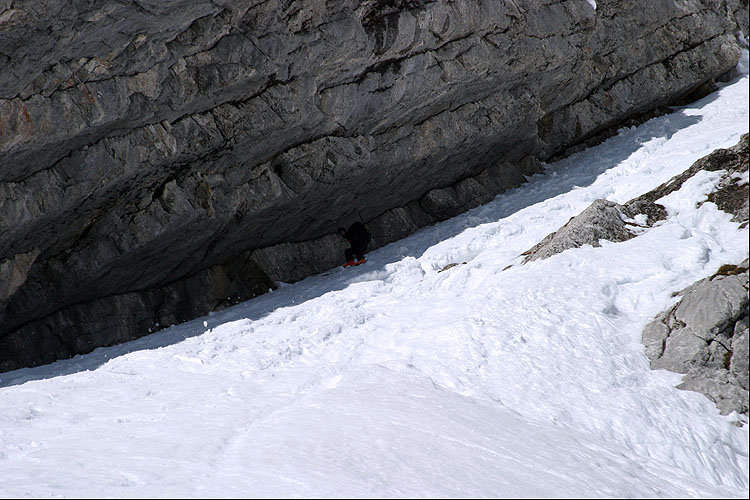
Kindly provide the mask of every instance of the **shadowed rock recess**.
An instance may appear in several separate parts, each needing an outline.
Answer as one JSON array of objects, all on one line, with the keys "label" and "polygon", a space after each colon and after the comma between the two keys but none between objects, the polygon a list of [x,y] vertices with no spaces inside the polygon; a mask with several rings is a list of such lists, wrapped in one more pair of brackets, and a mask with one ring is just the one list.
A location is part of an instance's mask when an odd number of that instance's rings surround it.
[{"label": "shadowed rock recess", "polygon": [[362,219],[372,229],[375,248],[485,202],[539,170],[538,164],[626,122],[702,91],[737,64],[741,51],[736,33],[747,25],[747,2],[706,0],[598,0],[596,9],[586,0],[539,2],[511,0],[212,0],[149,0],[121,1],[0,0],[0,372],[45,363],[131,339],[268,291],[279,281],[293,281],[340,264],[342,247],[334,228]]}]

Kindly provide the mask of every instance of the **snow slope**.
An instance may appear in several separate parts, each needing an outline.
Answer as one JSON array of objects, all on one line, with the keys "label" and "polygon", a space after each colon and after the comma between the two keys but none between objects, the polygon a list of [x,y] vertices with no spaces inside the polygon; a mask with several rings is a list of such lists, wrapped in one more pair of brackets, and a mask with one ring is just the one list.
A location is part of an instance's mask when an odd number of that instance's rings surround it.
[{"label": "snow slope", "polygon": [[317,275],[226,310],[130,342],[45,366],[0,374],[0,497],[373,497],[642,497],[665,498],[748,497],[748,422],[742,415],[722,416],[705,396],[675,389],[681,375],[650,369],[640,340],[641,330],[655,315],[679,300],[672,293],[748,255],[748,233],[711,203],[694,206],[716,182],[718,174],[705,172],[662,201],[671,218],[631,240],[572,250],[521,266],[519,255],[601,197],[621,204],[663,183],[715,149],[733,146],[748,129],[747,53],[742,76],[701,101],[634,128],[625,129],[605,143],[546,166],[546,172],[488,204],[368,254],[367,265]]}]

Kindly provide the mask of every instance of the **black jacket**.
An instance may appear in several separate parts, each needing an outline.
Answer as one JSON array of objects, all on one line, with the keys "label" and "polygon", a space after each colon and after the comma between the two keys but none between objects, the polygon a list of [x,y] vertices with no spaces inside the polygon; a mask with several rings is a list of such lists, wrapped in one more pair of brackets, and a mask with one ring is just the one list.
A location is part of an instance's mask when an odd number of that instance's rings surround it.
[{"label": "black jacket", "polygon": [[371,240],[371,236],[365,225],[358,221],[351,225],[349,229],[345,232],[345,237],[353,246],[362,247],[366,246]]}]

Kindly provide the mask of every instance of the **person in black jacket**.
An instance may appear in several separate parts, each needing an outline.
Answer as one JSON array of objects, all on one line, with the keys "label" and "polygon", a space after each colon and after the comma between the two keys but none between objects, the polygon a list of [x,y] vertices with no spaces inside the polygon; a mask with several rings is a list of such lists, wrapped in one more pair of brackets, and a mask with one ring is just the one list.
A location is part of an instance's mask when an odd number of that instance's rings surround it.
[{"label": "person in black jacket", "polygon": [[[351,247],[345,250],[346,264],[342,267],[348,267],[362,264],[366,262],[364,255],[368,244],[371,240],[371,236],[365,225],[358,221],[350,226],[348,230],[342,227],[338,229],[338,234],[348,241]],[[356,264],[354,260],[355,256],[357,259]]]}]

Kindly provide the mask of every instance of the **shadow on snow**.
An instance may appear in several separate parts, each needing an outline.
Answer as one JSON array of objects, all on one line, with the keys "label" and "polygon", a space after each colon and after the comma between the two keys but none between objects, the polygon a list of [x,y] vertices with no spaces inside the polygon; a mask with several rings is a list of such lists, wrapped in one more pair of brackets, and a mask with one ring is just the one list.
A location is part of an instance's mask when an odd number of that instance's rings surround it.
[{"label": "shadow on snow", "polygon": [[[546,167],[544,173],[532,176],[522,185],[498,195],[493,201],[450,219],[425,228],[410,236],[368,253],[368,263],[362,268],[345,269],[337,268],[305,279],[293,284],[284,284],[278,289],[221,311],[149,334],[138,339],[114,346],[97,348],[90,353],[32,368],[24,368],[0,374],[0,388],[95,369],[112,359],[135,351],[155,349],[177,344],[186,339],[200,335],[221,324],[244,319],[257,320],[280,308],[295,306],[333,291],[342,290],[355,281],[361,281],[362,275],[375,269],[384,270],[386,265],[410,256],[417,258],[434,245],[481,224],[500,220],[518,211],[574,189],[592,184],[599,175],[616,166],[641,148],[645,142],[655,138],[671,138],[675,133],[700,121],[701,117],[677,110],[673,113],[652,119],[635,128],[621,130],[619,134],[609,138],[601,144],[574,154]],[[714,93],[690,106],[691,110],[699,109],[718,97]]]}]

